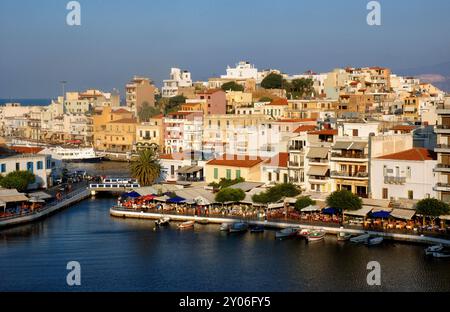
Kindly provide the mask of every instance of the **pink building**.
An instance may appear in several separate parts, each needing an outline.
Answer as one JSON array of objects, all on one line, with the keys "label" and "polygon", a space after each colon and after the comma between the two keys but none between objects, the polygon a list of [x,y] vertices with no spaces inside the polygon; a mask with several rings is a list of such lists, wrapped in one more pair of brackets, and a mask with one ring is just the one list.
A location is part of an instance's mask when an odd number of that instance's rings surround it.
[{"label": "pink building", "polygon": [[207,108],[205,112],[205,114],[209,115],[218,114],[226,114],[226,94],[223,90],[219,89],[211,89],[197,94],[197,99],[202,100],[206,100],[207,102]]}]

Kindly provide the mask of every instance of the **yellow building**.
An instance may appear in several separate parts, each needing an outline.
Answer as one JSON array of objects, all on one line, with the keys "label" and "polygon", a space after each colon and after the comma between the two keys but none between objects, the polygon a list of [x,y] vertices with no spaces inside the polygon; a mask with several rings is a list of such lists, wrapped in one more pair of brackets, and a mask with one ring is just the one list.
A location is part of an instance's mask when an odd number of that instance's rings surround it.
[{"label": "yellow building", "polygon": [[236,155],[223,155],[222,157],[209,161],[205,166],[205,177],[207,183],[218,182],[223,178],[228,179],[235,179],[242,178],[250,182],[261,182],[261,167],[264,161],[262,158]]},{"label": "yellow building", "polygon": [[227,108],[227,112],[231,112],[235,111],[236,108],[245,107],[251,106],[253,101],[253,97],[252,93],[248,92],[236,91],[227,91],[226,94]]},{"label": "yellow building", "polygon": [[159,150],[162,151],[164,147],[163,115],[159,115],[154,117],[153,117],[147,122],[136,125],[136,149],[139,151],[148,148],[153,145],[157,145]]},{"label": "yellow building", "polygon": [[137,122],[133,115],[133,113],[125,109],[113,110],[109,107],[105,107],[101,111],[97,111],[93,117],[94,133],[94,146],[97,150],[113,152],[130,152],[134,149],[134,145],[136,140],[136,130]]}]

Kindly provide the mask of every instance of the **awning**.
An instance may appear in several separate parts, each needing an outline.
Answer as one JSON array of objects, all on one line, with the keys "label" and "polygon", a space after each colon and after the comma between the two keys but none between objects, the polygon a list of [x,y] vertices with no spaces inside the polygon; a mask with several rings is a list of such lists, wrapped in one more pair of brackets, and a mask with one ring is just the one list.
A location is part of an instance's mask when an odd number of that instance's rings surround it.
[{"label": "awning", "polygon": [[328,215],[333,215],[337,214],[338,210],[337,212],[337,209],[333,208],[326,208],[322,210],[322,213]]},{"label": "awning", "polygon": [[378,212],[373,212],[371,215],[372,218],[385,219],[387,219],[391,217],[391,213],[387,211],[376,211]]},{"label": "awning", "polygon": [[140,194],[134,191],[131,192],[127,193],[126,193],[122,195],[122,197],[127,198],[127,197],[130,198],[137,198],[141,196]]},{"label": "awning", "polygon": [[301,212],[316,212],[321,211],[320,207],[313,205],[311,205],[309,206],[302,209],[301,208]]},{"label": "awning", "polygon": [[31,197],[42,200],[45,200],[53,198],[52,196],[44,192],[36,192],[34,193],[29,193],[28,195]]},{"label": "awning", "polygon": [[[450,215],[445,215],[447,216],[440,216],[439,219],[448,221],[449,219],[450,221]],[[1,203],[0,205],[1,207]]]},{"label": "awning", "polygon": [[348,148],[352,150],[364,151],[365,147],[366,148],[368,144],[367,142],[355,142]]},{"label": "awning", "polygon": [[6,202],[5,202],[1,200],[0,201],[0,207],[6,207]]},{"label": "awning", "polygon": [[204,168],[197,166],[185,166],[177,170],[178,174],[190,174],[201,171]]},{"label": "awning", "polygon": [[410,220],[413,218],[416,213],[416,211],[415,210],[403,209],[392,209],[394,210],[390,213],[392,217],[399,219]]},{"label": "awning", "polygon": [[344,142],[340,141],[342,142],[336,142],[334,146],[333,147],[334,150],[347,150],[350,146],[351,144],[352,146],[352,142]]},{"label": "awning", "polygon": [[20,195],[6,195],[0,196],[0,201],[2,201],[6,203],[16,202],[27,201],[29,200],[29,198],[22,194],[18,194]]},{"label": "awning", "polygon": [[169,199],[171,198],[166,195],[163,196],[157,197],[154,198],[155,201],[164,202],[165,202]]},{"label": "awning", "polygon": [[329,169],[327,168],[329,167],[324,166],[318,167],[320,166],[312,166],[308,172],[308,175],[311,176],[326,176],[327,173]]},{"label": "awning", "polygon": [[171,203],[180,203],[186,201],[186,199],[178,196],[174,196],[176,197],[169,198],[166,202]]},{"label": "awning", "polygon": [[326,159],[329,151],[328,148],[316,147],[312,147],[309,152],[307,156],[307,158],[312,159],[318,159],[316,158],[322,159]]},{"label": "awning", "polygon": [[268,209],[273,209],[284,208],[284,203],[278,203],[276,204],[272,204],[268,205]]},{"label": "awning", "polygon": [[374,208],[369,206],[364,206],[360,209],[355,211],[345,211],[345,215],[350,216],[360,217],[364,217],[368,215]]}]

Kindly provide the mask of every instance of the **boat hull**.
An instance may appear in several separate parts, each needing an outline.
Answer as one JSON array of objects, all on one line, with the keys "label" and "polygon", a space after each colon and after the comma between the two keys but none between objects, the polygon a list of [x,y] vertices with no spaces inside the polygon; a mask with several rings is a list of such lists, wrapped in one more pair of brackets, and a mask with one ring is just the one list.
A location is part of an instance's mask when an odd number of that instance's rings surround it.
[{"label": "boat hull", "polygon": [[179,230],[180,229],[184,229],[193,228],[195,223],[196,222],[191,221],[190,222],[186,222],[178,225]]}]

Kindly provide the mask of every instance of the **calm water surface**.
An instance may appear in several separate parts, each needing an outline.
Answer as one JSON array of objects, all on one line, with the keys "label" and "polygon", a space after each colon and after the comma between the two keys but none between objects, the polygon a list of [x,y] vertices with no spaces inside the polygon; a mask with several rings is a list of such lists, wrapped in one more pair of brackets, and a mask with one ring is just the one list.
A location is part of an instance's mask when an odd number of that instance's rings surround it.
[{"label": "calm water surface", "polygon": [[[228,235],[220,232],[217,225],[197,226],[194,230],[179,231],[173,226],[153,232],[153,221],[111,218],[108,210],[115,200],[111,198],[100,198],[85,201],[37,223],[16,228],[0,231],[0,291],[62,291],[73,290],[66,285],[66,264],[70,261],[80,261],[82,273],[82,285],[75,290],[88,291],[367,291],[450,291],[450,262],[424,258],[422,246],[387,243],[382,246],[370,248],[338,242],[331,236],[324,242],[308,244],[301,240],[276,241],[272,231],[261,234]],[[373,260],[380,261],[382,268],[382,286],[374,289],[366,285],[366,264]]]}]

